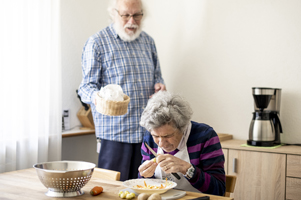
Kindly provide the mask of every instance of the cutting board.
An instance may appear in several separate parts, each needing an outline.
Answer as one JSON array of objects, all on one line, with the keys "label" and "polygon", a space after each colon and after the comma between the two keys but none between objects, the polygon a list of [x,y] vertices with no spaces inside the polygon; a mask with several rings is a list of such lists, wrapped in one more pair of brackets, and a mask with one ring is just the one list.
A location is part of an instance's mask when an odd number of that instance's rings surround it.
[{"label": "cutting board", "polygon": [[[166,193],[160,194],[160,195],[162,199],[163,200],[173,200],[178,199],[186,195],[186,192],[184,191],[172,189],[170,191],[169,189]],[[137,193],[133,190],[129,188],[127,188],[120,191],[127,191],[135,193],[136,197],[140,194]]]},{"label": "cutting board", "polygon": [[185,191],[170,189],[172,190],[170,190],[165,193],[161,194],[161,196],[162,200],[172,200],[180,198],[186,195],[186,192]]}]

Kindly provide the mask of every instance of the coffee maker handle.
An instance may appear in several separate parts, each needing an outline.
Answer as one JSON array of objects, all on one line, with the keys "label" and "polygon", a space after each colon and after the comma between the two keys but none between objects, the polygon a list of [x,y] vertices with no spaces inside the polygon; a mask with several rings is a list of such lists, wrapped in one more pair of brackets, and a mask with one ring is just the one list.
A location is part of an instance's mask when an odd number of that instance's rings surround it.
[{"label": "coffee maker handle", "polygon": [[276,114],[275,117],[275,124],[279,124],[280,133],[283,133],[282,128],[279,117],[278,118],[278,114]]}]

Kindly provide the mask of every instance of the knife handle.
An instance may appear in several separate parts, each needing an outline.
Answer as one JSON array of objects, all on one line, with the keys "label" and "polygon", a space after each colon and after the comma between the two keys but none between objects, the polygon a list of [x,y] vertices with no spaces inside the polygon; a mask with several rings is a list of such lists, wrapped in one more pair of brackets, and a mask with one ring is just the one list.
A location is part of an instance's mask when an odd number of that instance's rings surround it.
[{"label": "knife handle", "polygon": [[172,173],[173,177],[174,176],[179,180],[182,178],[176,173]]}]

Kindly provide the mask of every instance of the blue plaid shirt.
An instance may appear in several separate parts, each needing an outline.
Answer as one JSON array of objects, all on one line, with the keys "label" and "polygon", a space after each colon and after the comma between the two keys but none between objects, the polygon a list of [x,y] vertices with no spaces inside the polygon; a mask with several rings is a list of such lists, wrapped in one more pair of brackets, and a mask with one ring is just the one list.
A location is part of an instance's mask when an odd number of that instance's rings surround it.
[{"label": "blue plaid shirt", "polygon": [[[138,143],[142,142],[143,134],[146,130],[139,125],[140,117],[149,98],[154,92],[154,85],[157,83],[165,84],[161,74],[160,66],[154,41],[151,37],[144,32],[141,32],[140,36],[135,40],[127,43],[119,38],[111,23],[111,25],[102,30],[89,38],[84,47],[82,57],[82,66],[83,78],[79,88],[79,93],[82,101],[91,105],[95,127],[97,137],[108,140],[129,143]],[[103,115],[97,112],[95,106],[92,102],[92,93],[109,84],[117,84],[121,86],[124,93],[128,95],[131,99],[128,108],[128,113],[121,116],[109,116]]]}]

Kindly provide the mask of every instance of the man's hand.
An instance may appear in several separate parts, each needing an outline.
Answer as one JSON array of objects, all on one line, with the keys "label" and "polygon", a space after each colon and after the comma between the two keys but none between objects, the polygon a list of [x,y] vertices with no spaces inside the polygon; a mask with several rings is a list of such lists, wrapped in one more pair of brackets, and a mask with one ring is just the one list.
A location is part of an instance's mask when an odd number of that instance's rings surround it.
[{"label": "man's hand", "polygon": [[[165,85],[161,83],[156,83],[154,87],[155,89],[155,93],[156,93],[161,90],[165,91],[166,89]],[[153,95],[150,96],[150,97],[151,98]]]},{"label": "man's hand", "polygon": [[161,90],[164,90],[162,91],[166,90],[166,88],[164,84],[160,83],[156,83],[154,87],[155,89],[155,93],[156,93]]},{"label": "man's hand", "polygon": [[140,175],[146,178],[151,177],[154,175],[155,171],[156,168],[158,164],[154,161],[152,160],[148,160],[143,163],[143,164],[139,166],[138,170],[140,173]]}]

